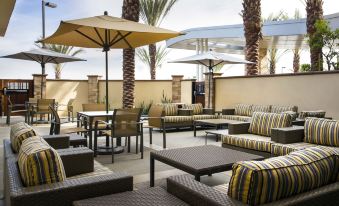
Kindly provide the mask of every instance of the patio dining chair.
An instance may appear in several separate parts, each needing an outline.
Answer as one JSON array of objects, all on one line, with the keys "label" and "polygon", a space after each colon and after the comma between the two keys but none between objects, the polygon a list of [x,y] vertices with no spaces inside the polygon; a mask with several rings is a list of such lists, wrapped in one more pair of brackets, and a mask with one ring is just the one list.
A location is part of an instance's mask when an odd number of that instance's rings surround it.
[{"label": "patio dining chair", "polygon": [[[141,112],[141,108],[134,108],[132,109],[115,109],[113,114],[111,123],[102,121],[96,121],[95,126],[96,130],[95,135],[95,140],[97,137],[97,127],[99,123],[103,123],[111,129],[104,132],[107,135],[111,137],[112,143],[112,163],[114,163],[114,138],[120,138],[125,137],[127,138],[128,152],[130,152],[131,136],[136,136],[136,153],[138,153],[138,138],[140,135],[140,145],[141,159],[143,159],[143,131],[142,122],[140,122]],[[96,139],[95,142],[96,145]]]},{"label": "patio dining chair", "polygon": [[158,105],[152,105],[149,111],[148,116],[148,125],[144,127],[149,129],[150,140],[150,144],[152,144],[152,137],[153,129],[157,129],[162,130],[163,136],[163,148],[166,148],[166,131],[165,127],[164,116],[163,107]]},{"label": "patio dining chair", "polygon": [[27,109],[25,105],[26,104],[14,104],[11,100],[10,96],[8,96],[7,101],[8,102],[7,111],[6,124],[9,125],[10,123],[10,119],[12,114],[17,114],[24,113],[25,118],[25,122],[27,122]]},{"label": "patio dining chair", "polygon": [[50,118],[52,113],[50,109],[50,105],[51,106],[54,108],[56,104],[55,101],[55,99],[38,99],[37,101],[37,105],[31,109],[30,115],[31,117],[31,122],[33,125],[34,116],[36,116],[36,122],[38,117],[40,114],[40,117],[47,115],[48,117],[48,121],[50,121]]}]

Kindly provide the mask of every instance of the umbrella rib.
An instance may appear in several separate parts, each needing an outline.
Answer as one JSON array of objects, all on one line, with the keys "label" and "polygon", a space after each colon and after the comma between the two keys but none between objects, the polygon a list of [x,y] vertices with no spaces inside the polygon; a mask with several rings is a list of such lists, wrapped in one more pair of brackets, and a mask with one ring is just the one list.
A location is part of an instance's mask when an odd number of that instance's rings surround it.
[{"label": "umbrella rib", "polygon": [[115,41],[111,43],[113,44],[109,45],[112,46],[123,39],[124,40],[127,45],[128,43],[128,45],[131,49],[132,47],[129,43],[125,38],[131,34],[133,32],[128,32],[127,34],[123,35],[118,31],[117,30],[118,33],[121,37]]},{"label": "umbrella rib", "polygon": [[55,60],[58,58],[56,57],[51,57],[51,59],[49,59],[46,63],[54,61],[57,65],[58,64]]},{"label": "umbrella rib", "polygon": [[199,60],[198,60],[196,61],[203,65],[207,67],[209,66],[205,64],[201,61]]},{"label": "umbrella rib", "polygon": [[214,67],[215,67],[225,62],[222,61],[218,63],[213,66]]},{"label": "umbrella rib", "polygon": [[110,46],[114,44],[112,43],[119,37],[119,33],[117,34],[116,34],[114,38],[111,40],[109,44]]},{"label": "umbrella rib", "polygon": [[40,61],[35,59],[27,54],[24,53],[22,54],[32,60],[37,62],[40,63]]},{"label": "umbrella rib", "polygon": [[103,46],[104,44],[104,42],[96,27],[94,27],[94,29],[96,33],[100,39],[102,43]]},{"label": "umbrella rib", "polygon": [[102,47],[105,46],[101,44],[97,41],[85,34],[77,30],[75,30],[76,32],[88,39]]}]

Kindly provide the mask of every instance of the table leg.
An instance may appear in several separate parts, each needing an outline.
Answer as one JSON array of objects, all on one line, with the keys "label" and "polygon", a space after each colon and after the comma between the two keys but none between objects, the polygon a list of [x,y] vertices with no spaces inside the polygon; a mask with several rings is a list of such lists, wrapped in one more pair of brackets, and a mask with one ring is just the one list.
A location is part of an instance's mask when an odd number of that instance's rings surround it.
[{"label": "table leg", "polygon": [[141,140],[140,145],[141,159],[143,159],[144,155],[144,146],[143,131],[143,127],[141,123],[140,129],[141,131],[140,140],[140,142]]},{"label": "table leg", "polygon": [[92,140],[93,134],[92,135],[93,129],[93,117],[89,117],[89,126],[88,124],[89,128],[89,148],[93,150],[92,144]]},{"label": "table leg", "polygon": [[195,180],[200,182],[200,175],[196,174],[195,176]]},{"label": "table leg", "polygon": [[155,178],[154,174],[155,164],[154,166],[155,161],[153,156],[151,152],[150,157],[150,187],[154,187],[154,178]]},{"label": "table leg", "polygon": [[206,132],[205,137],[205,145],[207,145],[207,138],[208,134]]},{"label": "table leg", "polygon": [[194,121],[193,124],[194,137],[196,137],[196,123]]}]

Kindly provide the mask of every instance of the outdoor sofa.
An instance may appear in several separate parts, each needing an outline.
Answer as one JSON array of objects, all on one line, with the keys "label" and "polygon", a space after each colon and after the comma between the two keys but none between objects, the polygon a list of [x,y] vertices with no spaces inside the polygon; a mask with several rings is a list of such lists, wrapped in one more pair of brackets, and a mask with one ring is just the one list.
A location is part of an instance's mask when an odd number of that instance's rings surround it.
[{"label": "outdoor sofa", "polygon": [[[7,139],[4,140],[4,181],[5,205],[12,206],[34,206],[39,205],[58,206],[63,205],[71,206],[73,201],[87,198],[121,192],[128,191],[133,189],[133,177],[122,173],[115,173],[94,160],[93,151],[88,149],[87,147],[65,148],[65,145],[69,145],[69,142],[59,144],[57,140],[64,142],[65,138],[50,136],[45,137],[33,136],[37,133],[26,125],[21,125],[18,132],[11,132],[11,140]],[[57,181],[46,184],[42,184],[31,186],[27,186],[27,180],[22,179],[22,175],[27,177],[31,175],[22,174],[20,168],[25,168],[26,165],[22,165],[22,155],[19,151],[24,143],[28,145],[31,141],[33,146],[38,140],[42,143],[44,147],[51,151],[54,151],[53,156],[60,156],[60,161],[65,175],[63,181]],[[40,146],[35,149],[40,150]],[[48,162],[48,166],[53,163]],[[38,161],[47,161],[45,159]],[[14,138],[15,133],[18,135]],[[54,149],[48,149],[49,147]],[[55,168],[53,171],[57,171]]]}]

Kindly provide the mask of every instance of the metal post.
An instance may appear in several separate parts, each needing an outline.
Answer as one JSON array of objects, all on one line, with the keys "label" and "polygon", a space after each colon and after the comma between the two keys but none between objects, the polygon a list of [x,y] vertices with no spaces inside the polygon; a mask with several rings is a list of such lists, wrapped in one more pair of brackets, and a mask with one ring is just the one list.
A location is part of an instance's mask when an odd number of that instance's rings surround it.
[{"label": "metal post", "polygon": [[[45,2],[46,1],[42,0],[42,37],[44,40],[45,36]],[[45,43],[42,43],[42,48],[45,48]]]},{"label": "metal post", "polygon": [[213,75],[212,60],[209,60],[209,81],[208,79],[209,83],[209,87],[208,100],[208,108],[212,108],[210,107],[211,95],[211,78],[212,78],[211,76]]},{"label": "metal post", "polygon": [[43,99],[43,87],[44,83],[43,85],[43,80],[45,72],[45,63],[42,62],[41,65],[42,70],[41,81],[41,90],[40,99]]},{"label": "metal post", "polygon": [[105,83],[106,89],[105,87],[106,91],[106,112],[107,114],[109,110],[108,101],[108,53],[109,49],[108,44],[108,31],[106,28],[105,33],[105,44],[106,44],[104,49],[105,53],[105,57],[106,71],[106,79]]}]

